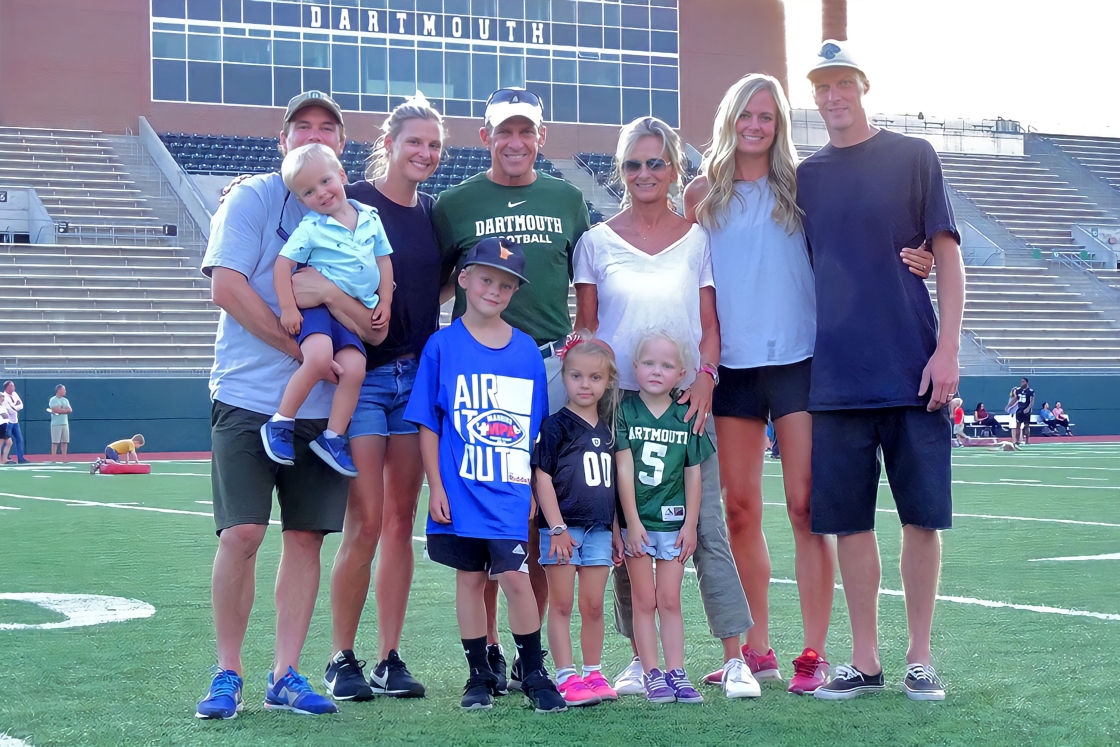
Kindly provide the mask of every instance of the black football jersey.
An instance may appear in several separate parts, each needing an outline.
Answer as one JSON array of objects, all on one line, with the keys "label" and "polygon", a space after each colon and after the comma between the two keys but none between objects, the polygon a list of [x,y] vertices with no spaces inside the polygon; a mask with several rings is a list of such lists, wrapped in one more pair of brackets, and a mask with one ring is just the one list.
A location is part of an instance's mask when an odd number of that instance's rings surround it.
[{"label": "black football jersey", "polygon": [[543,422],[534,454],[534,465],[551,475],[561,514],[566,524],[579,527],[587,527],[598,524],[611,525],[615,516],[616,486],[613,454],[614,450],[612,431],[608,424],[601,421],[594,427],[565,407]]}]

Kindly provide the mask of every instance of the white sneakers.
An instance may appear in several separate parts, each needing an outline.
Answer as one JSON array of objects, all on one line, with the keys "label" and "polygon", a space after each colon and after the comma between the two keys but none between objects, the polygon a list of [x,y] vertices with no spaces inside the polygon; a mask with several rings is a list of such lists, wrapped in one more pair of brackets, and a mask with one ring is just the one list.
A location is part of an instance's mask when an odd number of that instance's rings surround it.
[{"label": "white sneakers", "polygon": [[761,697],[761,688],[744,661],[740,659],[731,659],[725,663],[723,668],[722,683],[725,694],[728,698],[750,698]]},{"label": "white sneakers", "polygon": [[643,678],[644,672],[639,657],[635,656],[629,665],[617,675],[613,687],[618,695],[645,695],[645,690]]}]

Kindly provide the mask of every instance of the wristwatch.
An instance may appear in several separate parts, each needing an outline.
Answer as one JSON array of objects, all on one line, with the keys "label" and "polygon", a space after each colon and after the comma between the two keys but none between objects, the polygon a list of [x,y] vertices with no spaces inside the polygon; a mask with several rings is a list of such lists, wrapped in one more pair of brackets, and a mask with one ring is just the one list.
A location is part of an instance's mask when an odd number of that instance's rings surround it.
[{"label": "wristwatch", "polygon": [[551,536],[557,536],[565,532],[568,528],[566,524],[561,523],[561,524],[552,527],[550,531]]},{"label": "wristwatch", "polygon": [[719,385],[719,379],[718,370],[710,364],[705,363],[700,366],[697,373],[705,373],[711,376],[715,385]]}]

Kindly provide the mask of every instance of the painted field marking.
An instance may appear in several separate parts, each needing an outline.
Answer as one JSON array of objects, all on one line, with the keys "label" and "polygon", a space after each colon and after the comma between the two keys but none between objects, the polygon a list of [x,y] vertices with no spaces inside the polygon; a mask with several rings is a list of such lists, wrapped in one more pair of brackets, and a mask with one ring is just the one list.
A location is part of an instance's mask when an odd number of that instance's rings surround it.
[{"label": "painted field marking", "polygon": [[951,483],[956,484],[991,486],[1012,486],[1038,488],[1063,489],[1080,489],[1120,491],[1120,486],[1061,485],[1055,484],[991,482],[958,480],[954,479]]},{"label": "painted field marking", "polygon": [[1068,477],[1067,479],[1079,481],[1107,481],[1107,478],[1102,478],[1080,477]]},{"label": "painted field marking", "polygon": [[196,500],[195,503],[205,505],[212,505],[212,501]]},{"label": "painted field marking", "polygon": [[5,510],[16,511],[20,510],[19,508],[15,507],[4,506],[0,506],[0,510]]},{"label": "painted field marking", "polygon": [[999,482],[1010,483],[1039,483],[1042,481],[1033,479],[1009,478],[1000,478]]},{"label": "painted field marking", "polygon": [[1120,560],[1120,553],[1105,554],[1090,556],[1074,556],[1058,557],[1031,559],[1027,562],[1062,561],[1078,561],[1101,560]]},{"label": "painted field marking", "polygon": [[0,747],[32,747],[29,743],[19,739],[11,737],[6,734],[0,734]]},{"label": "painted field marking", "polygon": [[[5,497],[52,502],[58,502],[70,505],[85,505],[153,512],[157,513],[202,516],[213,519],[213,513],[132,505],[87,501],[72,499],[55,498],[7,493],[0,493],[0,497]],[[282,522],[277,520],[269,520],[270,524],[278,525]]]},{"label": "painted field marking", "polygon": [[[996,520],[1019,521],[1066,524],[1092,526],[1113,527],[1120,528],[1120,524],[1116,523],[1099,522],[1065,519],[1030,517],[995,515],[963,513],[953,513],[953,518],[982,518]],[[769,502],[764,502],[764,506],[785,508],[785,503]],[[876,508],[876,512],[893,514],[897,514],[896,509]]]},{"label": "painted field marking", "polygon": [[49,479],[52,477],[49,475],[34,475],[33,477],[37,479]]},{"label": "painted field marking", "polygon": [[44,630],[80,627],[151,617],[156,611],[152,605],[139,600],[103,595],[36,593],[0,593],[0,600],[8,600],[28,602],[63,615],[68,619],[62,621],[38,624],[0,623],[0,630]]}]

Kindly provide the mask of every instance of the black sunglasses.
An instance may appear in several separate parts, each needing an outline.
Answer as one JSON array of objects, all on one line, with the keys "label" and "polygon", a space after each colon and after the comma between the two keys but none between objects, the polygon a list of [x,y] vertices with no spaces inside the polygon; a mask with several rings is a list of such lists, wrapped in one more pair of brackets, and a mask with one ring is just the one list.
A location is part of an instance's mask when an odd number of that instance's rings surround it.
[{"label": "black sunglasses", "polygon": [[669,165],[663,158],[652,158],[645,161],[631,160],[624,161],[621,165],[622,171],[628,174],[636,174],[640,172],[643,166],[647,167],[650,172],[655,173],[665,170]]},{"label": "black sunglasses", "polygon": [[502,103],[526,103],[538,107],[543,111],[543,103],[539,96],[531,91],[515,88],[504,88],[493,92],[487,100],[486,105],[488,107],[493,104]]}]

